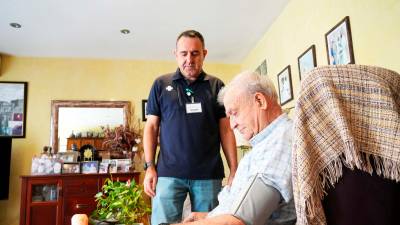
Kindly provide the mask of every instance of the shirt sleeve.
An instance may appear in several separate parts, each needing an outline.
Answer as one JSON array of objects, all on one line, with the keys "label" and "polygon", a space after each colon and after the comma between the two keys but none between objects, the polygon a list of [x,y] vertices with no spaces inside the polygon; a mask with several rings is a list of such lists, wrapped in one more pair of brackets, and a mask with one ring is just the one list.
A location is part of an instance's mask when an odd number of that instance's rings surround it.
[{"label": "shirt sleeve", "polygon": [[267,163],[265,164],[269,166],[263,167],[261,174],[262,174],[261,179],[266,185],[271,186],[278,190],[281,195],[287,204],[293,197],[292,182],[291,151],[290,151],[292,143],[292,130],[291,124],[286,124],[286,126],[281,126],[279,129],[281,130],[275,130],[275,141],[270,146],[271,149],[274,149],[273,154],[270,155]]},{"label": "shirt sleeve", "polygon": [[151,88],[147,103],[146,111],[146,115],[153,115],[161,117],[160,102],[160,85],[158,81],[159,80],[155,80]]}]

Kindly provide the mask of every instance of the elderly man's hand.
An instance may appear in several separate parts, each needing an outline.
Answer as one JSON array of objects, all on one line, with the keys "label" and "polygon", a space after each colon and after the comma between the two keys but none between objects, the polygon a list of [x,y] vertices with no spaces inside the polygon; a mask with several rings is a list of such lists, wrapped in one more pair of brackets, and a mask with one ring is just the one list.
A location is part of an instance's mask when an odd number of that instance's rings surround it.
[{"label": "elderly man's hand", "polygon": [[191,222],[196,221],[202,219],[203,219],[209,214],[206,212],[192,212],[190,215],[183,220],[183,223]]}]

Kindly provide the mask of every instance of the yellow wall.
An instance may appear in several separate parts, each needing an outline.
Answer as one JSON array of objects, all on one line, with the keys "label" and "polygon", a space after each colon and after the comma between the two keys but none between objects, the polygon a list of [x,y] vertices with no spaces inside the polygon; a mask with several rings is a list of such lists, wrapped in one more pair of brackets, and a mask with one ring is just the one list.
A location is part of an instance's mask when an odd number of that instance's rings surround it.
[{"label": "yellow wall", "polygon": [[[265,58],[267,62],[268,75],[277,86],[277,74],[284,69],[287,65],[291,66],[292,77],[295,97],[299,86],[299,79],[297,59],[305,50],[313,44],[317,45],[316,46],[317,65],[327,65],[327,56],[325,42],[325,34],[336,24],[346,16],[350,16],[350,24],[352,35],[355,60],[356,64],[374,65],[384,67],[395,71],[400,72],[400,64],[398,58],[400,50],[400,0],[291,0],[284,10],[264,36],[242,63],[242,70],[255,69]],[[294,101],[290,101],[284,108],[294,106]]]},{"label": "yellow wall", "polygon": [[[34,154],[39,154],[44,145],[49,145],[50,137],[50,116],[51,100],[124,100],[131,101],[134,106],[136,117],[141,119],[141,100],[147,98],[150,86],[157,75],[175,71],[177,64],[173,61],[167,62],[100,60],[65,59],[26,58],[14,57],[3,57],[0,81],[28,81],[28,93],[27,116],[26,139],[12,139],[12,151],[9,200],[0,201],[0,225],[15,225],[19,223],[20,186],[19,175],[30,173],[31,159]],[[213,64],[205,62],[205,71],[219,76],[222,80],[227,81],[240,70],[240,65]]]}]

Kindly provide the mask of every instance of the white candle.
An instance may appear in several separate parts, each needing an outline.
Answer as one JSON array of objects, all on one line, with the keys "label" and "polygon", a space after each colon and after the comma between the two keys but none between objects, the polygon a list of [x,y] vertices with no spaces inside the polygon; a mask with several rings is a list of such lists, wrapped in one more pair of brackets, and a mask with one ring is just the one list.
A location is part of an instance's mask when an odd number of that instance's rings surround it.
[{"label": "white candle", "polygon": [[71,219],[71,225],[88,225],[88,218],[86,214],[74,214]]}]

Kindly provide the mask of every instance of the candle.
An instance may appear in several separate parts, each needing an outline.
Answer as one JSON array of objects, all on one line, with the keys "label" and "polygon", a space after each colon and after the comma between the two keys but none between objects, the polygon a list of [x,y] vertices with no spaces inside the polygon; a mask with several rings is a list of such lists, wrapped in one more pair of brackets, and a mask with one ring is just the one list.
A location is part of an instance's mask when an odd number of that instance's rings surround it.
[{"label": "candle", "polygon": [[71,225],[88,225],[88,218],[86,214],[76,214],[72,216],[71,221]]}]

